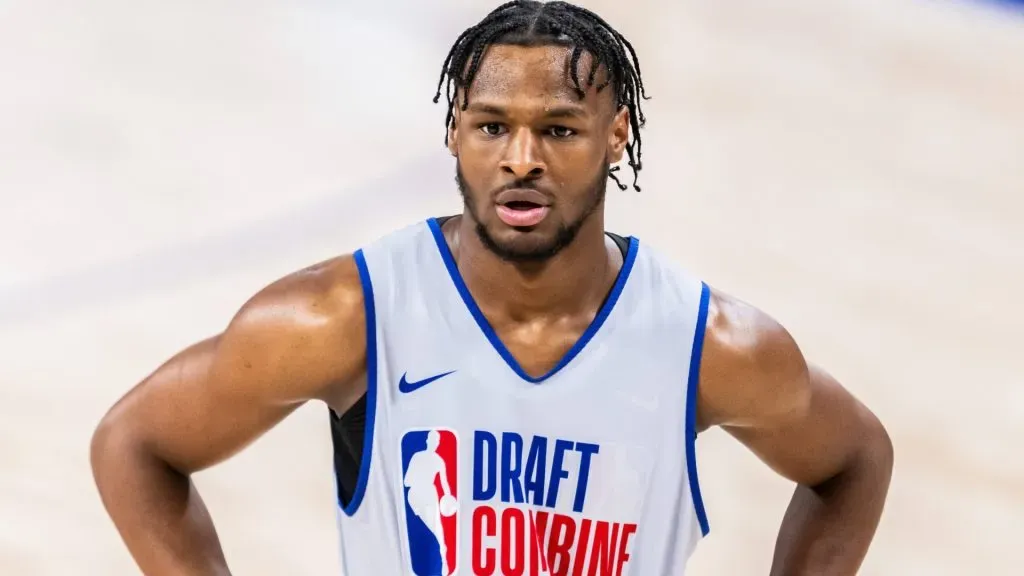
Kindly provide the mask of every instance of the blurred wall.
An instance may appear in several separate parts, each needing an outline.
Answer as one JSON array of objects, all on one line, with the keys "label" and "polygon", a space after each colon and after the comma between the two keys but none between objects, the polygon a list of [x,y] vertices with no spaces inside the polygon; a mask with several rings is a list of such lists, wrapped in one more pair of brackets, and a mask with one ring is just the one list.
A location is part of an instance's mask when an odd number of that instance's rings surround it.
[{"label": "blurred wall", "polygon": [[[96,496],[88,466],[88,440],[96,421],[121,394],[177,349],[219,330],[248,295],[280,275],[364,243],[411,220],[459,210],[450,161],[442,147],[444,110],[431,102],[449,42],[493,4],[466,0],[376,2],[139,0],[9,0],[0,3],[0,486],[0,573],[24,575],[137,574]],[[889,506],[862,574],[1016,574],[1015,548],[1024,534],[1024,469],[1017,445],[1024,439],[1024,380],[1019,361],[1024,230],[1024,19],[1004,4],[921,0],[779,0],[636,0],[629,2],[585,1],[629,37],[638,50],[649,93],[642,194],[610,192],[609,225],[659,247],[717,286],[768,310],[792,331],[810,358],[828,368],[883,418],[897,442],[897,465]],[[309,405],[240,456],[197,477],[237,575],[336,573],[333,482],[324,407]],[[693,575],[765,574],[790,488],[723,433],[709,432],[699,441],[700,476],[713,530],[691,563]]]}]

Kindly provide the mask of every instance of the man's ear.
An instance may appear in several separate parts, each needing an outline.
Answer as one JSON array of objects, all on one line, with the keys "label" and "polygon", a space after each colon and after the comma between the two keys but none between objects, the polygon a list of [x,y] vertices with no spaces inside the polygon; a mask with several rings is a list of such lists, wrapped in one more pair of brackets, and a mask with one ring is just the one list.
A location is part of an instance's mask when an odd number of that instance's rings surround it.
[{"label": "man's ear", "polygon": [[458,157],[458,128],[457,119],[453,117],[452,121],[449,125],[448,130],[448,141],[447,146],[452,156]]},{"label": "man's ear", "polygon": [[461,124],[461,96],[457,90],[451,110],[452,117],[448,127],[448,149],[452,156],[458,157],[459,143],[459,128]]},{"label": "man's ear", "polygon": [[629,131],[630,127],[630,116],[629,109],[623,106],[615,115],[610,126],[608,136],[608,144],[609,148],[608,159],[609,164],[616,164],[622,160],[625,148],[628,142]]}]

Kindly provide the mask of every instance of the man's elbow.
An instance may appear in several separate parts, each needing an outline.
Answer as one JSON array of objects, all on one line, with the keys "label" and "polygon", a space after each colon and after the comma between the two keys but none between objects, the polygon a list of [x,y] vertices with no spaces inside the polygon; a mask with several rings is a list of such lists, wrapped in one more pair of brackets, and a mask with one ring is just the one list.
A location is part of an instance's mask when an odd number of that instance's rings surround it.
[{"label": "man's elbow", "polygon": [[895,451],[893,442],[888,432],[885,427],[876,417],[871,417],[874,422],[869,428],[868,439],[869,448],[872,458],[878,467],[879,471],[884,474],[887,480],[891,477],[894,464]]},{"label": "man's elbow", "polygon": [[852,472],[863,481],[876,487],[876,491],[884,495],[888,490],[894,466],[895,451],[893,442],[886,428],[876,416],[865,408],[861,408],[865,413],[858,443],[860,449],[856,451],[858,455],[853,460]]},{"label": "man's elbow", "polygon": [[124,465],[130,456],[137,453],[141,444],[133,430],[130,419],[121,406],[114,406],[99,422],[94,430],[90,440],[90,463],[95,482],[102,492],[104,483],[110,478],[113,469]]},{"label": "man's elbow", "polygon": [[90,441],[90,462],[95,481],[100,482],[101,471],[111,455],[123,441],[123,427],[117,418],[108,412],[99,422],[93,432]]},{"label": "man's elbow", "polygon": [[841,467],[849,472],[867,470],[887,487],[894,466],[894,445],[886,428],[877,415],[826,372],[817,366],[810,366],[811,380],[826,399],[831,417],[842,429],[840,436],[844,438],[845,465]]},{"label": "man's elbow", "polygon": [[833,493],[838,489],[854,491],[860,495],[862,506],[881,509],[887,497],[894,465],[894,446],[887,430],[873,417],[872,421],[857,431],[857,438],[853,439],[850,451],[836,471],[821,482],[808,485],[812,490],[821,495]]}]

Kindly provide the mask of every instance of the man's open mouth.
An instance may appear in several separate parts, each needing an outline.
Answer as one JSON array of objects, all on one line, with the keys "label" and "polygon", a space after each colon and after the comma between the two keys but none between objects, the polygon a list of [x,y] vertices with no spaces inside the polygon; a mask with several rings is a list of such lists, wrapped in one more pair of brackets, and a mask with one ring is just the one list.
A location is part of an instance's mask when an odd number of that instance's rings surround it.
[{"label": "man's open mouth", "polygon": [[501,205],[514,210],[528,210],[538,208],[542,208],[542,205],[534,202],[522,200],[516,200],[510,201]]}]

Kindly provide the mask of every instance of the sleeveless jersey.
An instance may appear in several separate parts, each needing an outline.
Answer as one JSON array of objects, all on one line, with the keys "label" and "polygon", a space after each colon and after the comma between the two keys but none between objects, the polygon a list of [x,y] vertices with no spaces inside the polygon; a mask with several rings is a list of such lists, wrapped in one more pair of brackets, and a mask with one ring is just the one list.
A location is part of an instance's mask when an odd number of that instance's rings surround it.
[{"label": "sleeveless jersey", "polygon": [[580,339],[548,374],[538,378],[526,374],[496,335],[463,282],[436,218],[388,234],[354,253],[364,291],[367,334],[367,382],[365,426],[357,479],[349,497],[340,496],[338,516],[344,576],[439,575],[681,575],[698,541],[708,530],[694,465],[696,390],[710,289],[632,237],[628,238],[622,268],[603,306]]}]

